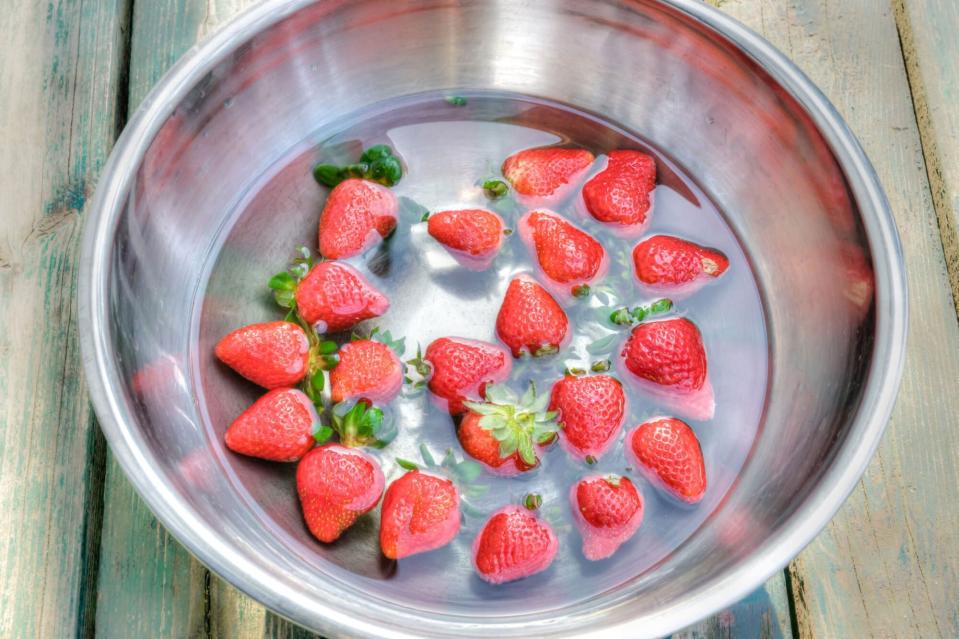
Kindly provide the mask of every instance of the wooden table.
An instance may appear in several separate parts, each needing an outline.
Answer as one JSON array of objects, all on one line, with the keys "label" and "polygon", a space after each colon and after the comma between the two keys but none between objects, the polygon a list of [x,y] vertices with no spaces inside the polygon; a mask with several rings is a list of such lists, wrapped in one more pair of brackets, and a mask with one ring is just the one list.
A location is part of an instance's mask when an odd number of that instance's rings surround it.
[{"label": "wooden table", "polygon": [[[0,637],[287,637],[312,635],[276,617],[208,572],[166,533],[138,498],[108,452],[87,397],[78,355],[75,296],[80,225],[100,170],[128,115],[177,57],[251,0],[6,0],[0,22],[0,399]],[[847,503],[829,526],[786,570],[741,603],[677,635],[684,637],[959,637],[959,390],[959,330],[953,293],[959,293],[959,8],[955,0],[711,0],[766,37],[799,64],[838,106],[872,158],[895,212],[908,265],[911,313],[906,370],[896,411],[875,459]]]}]

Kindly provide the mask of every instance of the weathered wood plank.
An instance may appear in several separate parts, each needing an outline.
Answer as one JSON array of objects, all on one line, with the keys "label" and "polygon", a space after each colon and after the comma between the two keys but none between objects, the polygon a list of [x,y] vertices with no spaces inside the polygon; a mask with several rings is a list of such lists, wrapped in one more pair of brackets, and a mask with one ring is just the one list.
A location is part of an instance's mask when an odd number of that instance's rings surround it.
[{"label": "weathered wood plank", "polygon": [[82,379],[76,327],[76,277],[81,216],[100,169],[115,139],[118,89],[122,71],[127,0],[105,0],[101,2],[12,0],[0,12],[0,145],[0,324],[4,327],[0,340],[0,631],[2,637],[91,636],[100,522],[104,444],[95,423]]},{"label": "weathered wood plank", "polygon": [[792,612],[784,576],[780,574],[772,578],[761,588],[726,610],[672,635],[669,639],[718,639],[723,638],[762,639],[788,639],[793,637],[791,616]]},{"label": "weathered wood plank", "polygon": [[892,6],[872,0],[726,0],[721,8],[749,24],[792,57],[834,102],[856,132],[879,173],[895,213],[907,263],[911,313],[906,370],[895,413],[875,459],[852,496],[827,529],[792,563],[791,574],[801,637],[959,637],[959,615],[955,614],[959,591],[959,506],[953,494],[959,478],[954,452],[959,449],[959,431],[954,427],[959,408],[955,384],[959,376],[959,328],[947,277],[944,256]]},{"label": "weathered wood plank", "polygon": [[915,108],[934,204],[937,212],[954,299],[959,301],[959,107],[959,40],[956,36],[959,25],[959,5],[953,0],[893,0]]}]

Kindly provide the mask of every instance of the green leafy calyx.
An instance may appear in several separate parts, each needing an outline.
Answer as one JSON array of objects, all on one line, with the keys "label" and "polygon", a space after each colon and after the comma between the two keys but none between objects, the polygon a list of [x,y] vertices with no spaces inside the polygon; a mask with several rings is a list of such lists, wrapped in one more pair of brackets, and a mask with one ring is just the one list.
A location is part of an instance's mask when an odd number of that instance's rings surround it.
[{"label": "green leafy calyx", "polygon": [[365,150],[357,163],[342,166],[331,164],[319,164],[314,167],[313,176],[317,182],[329,187],[334,187],[344,180],[352,178],[359,178],[374,181],[387,186],[393,186],[401,180],[403,173],[402,164],[388,145],[381,144],[372,146]]},{"label": "green leafy calyx", "polygon": [[555,439],[558,426],[556,420],[557,412],[548,410],[550,398],[548,394],[538,395],[534,385],[531,381],[528,390],[520,397],[509,387],[499,384],[491,384],[486,387],[486,402],[464,402],[468,408],[481,416],[479,425],[490,432],[499,443],[501,457],[505,458],[515,453],[527,464],[534,465],[538,462],[536,446],[547,445]]}]

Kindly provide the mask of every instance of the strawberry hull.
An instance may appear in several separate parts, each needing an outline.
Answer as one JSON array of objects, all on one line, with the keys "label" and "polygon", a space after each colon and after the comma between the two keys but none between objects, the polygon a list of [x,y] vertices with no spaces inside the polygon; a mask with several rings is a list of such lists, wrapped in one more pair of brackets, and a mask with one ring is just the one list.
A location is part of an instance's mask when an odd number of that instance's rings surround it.
[{"label": "strawberry hull", "polygon": [[633,514],[625,522],[601,527],[588,522],[584,516],[581,502],[578,495],[581,487],[584,483],[596,481],[606,481],[602,475],[592,475],[581,480],[569,488],[569,497],[574,523],[579,531],[582,539],[582,551],[584,556],[591,561],[606,559],[616,552],[622,544],[629,540],[636,532],[642,524],[644,513],[644,506],[641,497],[628,478],[621,478],[621,482],[629,482],[638,501],[638,506]]}]

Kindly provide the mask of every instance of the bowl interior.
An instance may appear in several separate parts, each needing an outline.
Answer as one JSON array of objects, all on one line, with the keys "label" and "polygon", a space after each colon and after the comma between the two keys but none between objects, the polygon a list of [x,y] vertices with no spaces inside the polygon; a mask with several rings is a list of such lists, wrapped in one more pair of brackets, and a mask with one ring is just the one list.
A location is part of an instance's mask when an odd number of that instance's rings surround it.
[{"label": "bowl interior", "polygon": [[[692,592],[723,580],[783,528],[797,509],[816,496],[848,437],[873,363],[875,280],[859,209],[830,146],[800,104],[748,56],[691,17],[662,3],[555,0],[535,3],[372,0],[308,4],[278,20],[262,16],[267,29],[218,53],[223,58],[190,86],[182,86],[135,168],[111,243],[109,318],[112,356],[133,418],[124,439],[162,484],[163,497],[182,518],[215,531],[216,539],[192,539],[186,530],[173,530],[219,572],[275,609],[313,628],[349,626],[355,634],[429,633],[457,636],[518,633],[536,623],[542,635],[631,621],[653,620]],[[395,587],[394,566],[376,559],[374,526],[328,551],[309,539],[292,499],[292,469],[238,459],[224,451],[220,438],[225,422],[257,393],[217,371],[210,354],[213,341],[230,328],[273,315],[259,285],[283,265],[297,242],[312,246],[322,194],[307,178],[316,143],[361,110],[409,96],[458,90],[505,92],[566,104],[620,124],[669,156],[718,205],[746,251],[765,303],[768,374],[762,428],[737,482],[693,535],[655,566],[616,563],[599,578],[580,565],[522,596],[499,597],[481,606],[426,573],[416,587]],[[403,320],[461,332],[488,320],[483,311],[456,319],[423,317],[410,305]],[[779,565],[747,578],[753,588]],[[202,555],[213,545],[218,561]],[[401,285],[418,291],[415,280]]]}]

